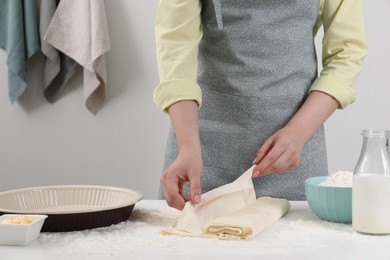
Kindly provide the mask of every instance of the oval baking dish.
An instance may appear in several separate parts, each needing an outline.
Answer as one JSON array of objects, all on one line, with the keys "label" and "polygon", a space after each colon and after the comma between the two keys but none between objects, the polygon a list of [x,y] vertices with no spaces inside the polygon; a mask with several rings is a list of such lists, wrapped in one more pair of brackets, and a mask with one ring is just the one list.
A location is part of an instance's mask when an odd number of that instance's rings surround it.
[{"label": "oval baking dish", "polygon": [[123,221],[128,220],[136,203],[140,201],[143,197],[141,193],[135,190],[123,188],[107,186],[83,185],[66,185],[64,186],[48,186],[27,188],[0,192],[0,215],[5,214],[44,214],[48,216],[42,228],[42,232],[59,232],[83,230],[113,225]]}]

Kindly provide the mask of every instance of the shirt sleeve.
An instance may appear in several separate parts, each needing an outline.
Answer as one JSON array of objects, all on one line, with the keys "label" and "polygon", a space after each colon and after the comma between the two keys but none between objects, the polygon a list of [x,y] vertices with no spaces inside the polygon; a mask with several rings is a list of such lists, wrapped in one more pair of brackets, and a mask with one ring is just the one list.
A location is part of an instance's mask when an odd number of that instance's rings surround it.
[{"label": "shirt sleeve", "polygon": [[159,72],[160,82],[158,86],[154,89],[153,96],[154,102],[161,110],[166,112],[168,107],[174,103],[181,100],[195,100],[200,108],[202,102],[201,97],[201,90],[197,82],[197,68],[198,64],[197,60],[198,50],[198,46],[203,34],[200,15],[201,9],[201,5],[200,0],[160,0],[155,23],[156,48],[157,54],[157,63]]},{"label": "shirt sleeve", "polygon": [[309,91],[321,91],[335,98],[340,103],[340,108],[344,108],[355,100],[355,95],[354,86],[361,69],[363,60],[368,52],[368,48],[366,38],[362,0],[323,0],[321,3],[321,9],[320,18],[317,27],[323,25],[324,31],[324,36],[322,42],[323,47],[322,52],[322,59],[323,69],[320,74],[311,87]]}]

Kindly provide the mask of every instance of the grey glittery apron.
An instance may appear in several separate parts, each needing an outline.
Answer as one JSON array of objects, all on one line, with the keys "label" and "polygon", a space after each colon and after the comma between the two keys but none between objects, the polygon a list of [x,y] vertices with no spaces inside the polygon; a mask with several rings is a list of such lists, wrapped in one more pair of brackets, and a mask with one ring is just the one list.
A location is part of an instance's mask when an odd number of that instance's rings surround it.
[{"label": "grey glittery apron", "polygon": [[[199,48],[199,69],[198,82],[202,89],[203,103],[199,116],[199,121],[202,155],[204,164],[201,179],[202,193],[232,181],[250,167],[257,151],[267,138],[285,125],[297,111],[307,97],[309,88],[317,75],[317,63],[314,42],[313,29],[319,14],[320,0],[202,0],[202,21],[204,33]],[[253,179],[257,196],[269,196],[285,198],[292,200],[305,200],[304,187],[304,180],[311,176],[328,175],[324,130],[322,126],[304,146],[300,163],[297,168],[287,173],[270,175]],[[172,126],[168,139],[164,170],[174,161],[177,155],[177,146]]]}]

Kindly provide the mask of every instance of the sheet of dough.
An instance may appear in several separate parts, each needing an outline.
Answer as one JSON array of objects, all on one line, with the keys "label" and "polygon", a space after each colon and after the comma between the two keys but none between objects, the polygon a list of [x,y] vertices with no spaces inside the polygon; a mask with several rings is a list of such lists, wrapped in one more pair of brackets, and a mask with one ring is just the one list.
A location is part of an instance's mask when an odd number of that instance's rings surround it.
[{"label": "sheet of dough", "polygon": [[274,223],[290,210],[290,204],[287,200],[268,197],[261,197],[253,203],[244,208],[233,213],[210,221],[206,224],[205,233],[209,235],[216,236],[221,239],[234,240],[247,240],[256,236]]},{"label": "sheet of dough", "polygon": [[208,222],[236,211],[239,210],[256,201],[256,197],[252,180],[252,173],[254,165],[233,182],[220,187],[203,194],[202,195],[201,203],[197,205],[192,204],[191,202],[187,202],[183,210],[176,223],[173,227],[161,230],[161,234],[174,234],[186,236],[205,236],[205,227]]}]

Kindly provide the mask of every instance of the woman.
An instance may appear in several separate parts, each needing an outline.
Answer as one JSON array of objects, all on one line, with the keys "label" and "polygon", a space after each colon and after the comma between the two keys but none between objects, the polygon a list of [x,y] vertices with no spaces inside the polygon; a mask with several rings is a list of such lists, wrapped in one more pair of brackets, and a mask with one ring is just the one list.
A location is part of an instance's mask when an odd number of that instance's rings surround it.
[{"label": "woman", "polygon": [[[161,184],[164,197],[171,207],[182,209],[186,201],[200,202],[202,193],[231,182],[254,163],[253,180],[257,196],[269,196],[297,200],[304,200],[304,180],[309,177],[328,174],[323,123],[338,108],[342,109],[354,101],[354,84],[361,69],[363,59],[367,53],[362,5],[361,0],[279,0],[160,0],[156,23],[157,56],[161,82],[154,92],[154,101],[161,109],[169,114],[172,124],[169,135]],[[314,38],[321,24],[324,28],[323,49],[323,69],[318,77]],[[189,184],[189,194],[184,191],[185,184]]]}]

